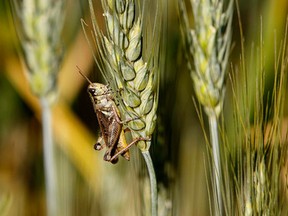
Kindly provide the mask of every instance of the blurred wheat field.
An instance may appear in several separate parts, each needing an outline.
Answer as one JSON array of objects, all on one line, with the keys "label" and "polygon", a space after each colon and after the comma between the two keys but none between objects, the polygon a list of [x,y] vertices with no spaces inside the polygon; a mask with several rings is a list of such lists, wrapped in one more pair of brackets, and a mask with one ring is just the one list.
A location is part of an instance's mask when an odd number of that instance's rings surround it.
[{"label": "blurred wheat field", "polygon": [[[65,8],[67,14],[62,38],[65,52],[62,66],[58,78],[58,99],[52,109],[53,131],[56,148],[55,158],[57,163],[58,185],[59,215],[132,215],[149,215],[149,186],[146,168],[138,149],[134,145],[131,149],[131,160],[127,162],[121,158],[116,166],[103,161],[103,152],[96,152],[93,148],[99,132],[99,126],[86,90],[87,82],[78,74],[77,65],[92,81],[104,82],[100,72],[95,65],[90,49],[81,29],[81,17],[91,26],[87,0],[73,1],[67,0]],[[241,209],[241,196],[248,184],[236,184],[230,179],[232,171],[240,180],[250,173],[243,160],[237,164],[229,164],[238,151],[245,155],[245,147],[241,145],[253,146],[245,132],[249,131],[250,138],[257,142],[262,139],[262,143],[273,140],[271,131],[278,132],[274,136],[282,159],[266,155],[263,160],[269,168],[265,176],[271,176],[270,158],[279,159],[280,170],[278,186],[277,200],[283,203],[283,210],[270,215],[287,215],[288,198],[287,187],[288,104],[287,72],[287,52],[283,58],[283,70],[281,74],[281,49],[287,49],[285,42],[285,28],[288,12],[288,1],[278,0],[253,1],[239,0],[243,36],[241,41],[237,12],[234,13],[232,26],[233,30],[232,47],[229,61],[226,95],[221,122],[220,134],[223,141],[223,161],[225,186],[222,193],[225,209],[225,215],[241,215],[237,210]],[[157,127],[152,139],[151,154],[155,168],[158,184],[158,200],[159,216],[174,215],[211,215],[209,196],[212,187],[208,179],[211,173],[207,151],[208,122],[204,115],[202,121],[196,113],[202,111],[197,102],[195,107],[192,97],[195,97],[182,46],[177,8],[177,0],[168,1],[165,69],[160,76],[160,82]],[[46,215],[41,126],[41,112],[39,101],[31,92],[24,74],[23,64],[19,56],[20,45],[14,27],[9,2],[1,1],[0,6],[0,42],[1,46],[0,79],[0,215]],[[254,171],[250,177],[251,181],[260,182],[259,171],[264,164],[255,153],[251,158],[255,158]],[[101,20],[100,25],[104,26],[100,1],[95,0],[97,19]],[[273,93],[275,77],[279,78],[282,73],[283,88],[277,93],[278,87]],[[277,115],[273,95],[283,95],[279,98],[282,108]],[[247,170],[246,174],[240,173],[240,169]],[[257,86],[258,81],[262,82],[264,86]],[[257,107],[257,101],[264,106]],[[245,215],[252,215],[246,210]],[[279,115],[280,119],[272,118]],[[264,112],[258,112],[260,107]]]}]

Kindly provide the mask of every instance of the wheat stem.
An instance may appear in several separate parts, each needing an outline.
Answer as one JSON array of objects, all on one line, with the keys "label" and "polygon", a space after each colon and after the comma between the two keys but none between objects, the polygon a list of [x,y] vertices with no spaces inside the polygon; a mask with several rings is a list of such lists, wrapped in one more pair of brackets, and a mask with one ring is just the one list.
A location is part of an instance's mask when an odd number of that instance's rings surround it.
[{"label": "wheat stem", "polygon": [[214,200],[215,215],[217,211],[221,214],[218,215],[221,215],[222,211],[221,191],[221,183],[220,185],[221,179],[221,172],[220,153],[219,147],[218,128],[218,124],[216,115],[211,115],[207,118],[209,118],[209,124],[210,138],[212,146],[213,162],[214,167],[215,167],[213,175],[214,175],[214,185],[215,183],[214,191],[214,195],[218,198]]},{"label": "wheat stem", "polygon": [[155,172],[153,164],[149,151],[142,151],[142,154],[145,160],[147,167],[149,175],[150,183],[151,204],[151,216],[157,216],[158,214],[158,206],[157,204],[158,202],[157,184]]},{"label": "wheat stem", "polygon": [[56,164],[54,154],[53,142],[52,127],[51,111],[49,101],[44,97],[41,98],[42,116],[42,127],[43,137],[44,159],[44,169],[45,173],[46,191],[47,214],[48,216],[52,216],[57,215],[57,198],[56,194],[57,190],[56,171]]},{"label": "wheat stem", "polygon": [[149,152],[149,150],[145,151],[141,151],[142,155],[144,158],[147,168],[149,176],[150,183],[150,187],[151,205],[151,216],[157,216],[158,214],[158,198],[157,183],[155,171],[153,164],[153,162]]}]

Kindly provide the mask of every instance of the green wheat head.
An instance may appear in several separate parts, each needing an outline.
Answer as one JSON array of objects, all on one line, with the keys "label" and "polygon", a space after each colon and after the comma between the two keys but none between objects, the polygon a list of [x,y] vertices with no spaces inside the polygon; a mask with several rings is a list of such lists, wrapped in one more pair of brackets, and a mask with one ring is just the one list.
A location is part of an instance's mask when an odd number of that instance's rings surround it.
[{"label": "green wheat head", "polygon": [[195,92],[199,101],[203,105],[208,116],[212,114],[218,116],[222,110],[223,103],[224,99],[226,71],[230,49],[231,39],[232,33],[231,26],[233,14],[233,0],[230,1],[226,11],[224,11],[224,0],[191,0],[191,4],[194,18],[194,26],[191,30],[189,26],[188,15],[185,3],[181,0],[179,2],[181,25],[182,23],[182,32],[187,50],[188,65],[194,85]]},{"label": "green wheat head", "polygon": [[[106,35],[100,30],[94,14],[92,1],[89,0],[95,38],[98,53],[101,60],[95,59],[105,78],[115,93],[115,98],[118,103],[123,119],[134,119],[127,124],[131,130],[133,138],[150,138],[154,130],[157,118],[156,113],[158,102],[158,85],[160,69],[159,61],[160,35],[154,28],[148,31],[143,29],[144,4],[141,6],[139,1],[129,0],[121,0],[117,1],[111,0],[102,0],[102,7],[103,7],[106,26]],[[148,150],[150,146],[150,141],[140,141],[137,145],[143,151]],[[153,25],[159,24],[161,30],[160,16],[157,12]],[[148,38],[153,41],[151,45],[147,46]]]},{"label": "green wheat head", "polygon": [[20,3],[15,0],[13,2],[15,13],[20,23],[17,28],[20,38],[27,70],[27,75],[32,91],[39,96],[46,96],[56,90],[57,76],[62,59],[61,35],[65,13],[63,13],[64,7],[64,0],[55,1],[57,0],[24,0]]}]

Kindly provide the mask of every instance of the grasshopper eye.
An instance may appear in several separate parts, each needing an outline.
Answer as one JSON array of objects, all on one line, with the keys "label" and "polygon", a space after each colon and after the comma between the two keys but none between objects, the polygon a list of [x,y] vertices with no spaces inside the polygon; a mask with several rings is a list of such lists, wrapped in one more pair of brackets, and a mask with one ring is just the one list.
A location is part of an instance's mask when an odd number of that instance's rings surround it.
[{"label": "grasshopper eye", "polygon": [[88,88],[88,92],[94,95],[96,91],[94,88]]}]

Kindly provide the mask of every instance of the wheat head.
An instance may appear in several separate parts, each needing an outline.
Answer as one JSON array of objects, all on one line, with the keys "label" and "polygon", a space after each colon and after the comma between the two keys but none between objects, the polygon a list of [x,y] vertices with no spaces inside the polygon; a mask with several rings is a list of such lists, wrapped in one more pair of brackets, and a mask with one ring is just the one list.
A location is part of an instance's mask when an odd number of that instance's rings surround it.
[{"label": "wheat head", "polygon": [[195,92],[199,101],[203,105],[208,116],[213,115],[218,116],[221,112],[224,98],[225,88],[225,81],[227,64],[230,50],[231,38],[232,32],[231,27],[233,12],[233,0],[230,1],[226,11],[223,11],[224,0],[192,0],[191,4],[193,12],[194,22],[194,28],[190,30],[186,7],[184,2],[180,0],[180,7],[181,13],[180,17],[182,20],[184,25],[182,30],[186,40],[186,44],[188,48],[187,57],[188,55],[188,64],[194,85]]},{"label": "wheat head", "polygon": [[[111,87],[116,94],[115,100],[118,102],[120,111],[123,119],[133,119],[127,124],[130,130],[134,139],[144,139],[136,144],[143,151],[148,150],[150,146],[150,138],[154,130],[156,122],[156,113],[158,102],[158,77],[159,75],[158,52],[157,46],[160,44],[155,43],[156,48],[154,47],[151,55],[144,58],[143,34],[142,13],[139,3],[137,4],[132,0],[102,0],[102,5],[104,12],[105,21],[107,29],[107,36],[100,30],[96,21],[93,9],[93,5],[91,0],[89,0],[93,24],[96,44],[102,61],[97,63],[103,70],[103,75],[108,81]],[[159,38],[155,38],[156,42],[159,42]]]},{"label": "wheat head", "polygon": [[21,2],[14,0],[13,4],[15,13],[18,19],[19,24],[17,28],[20,38],[27,70],[27,76],[32,90],[37,96],[41,97],[46,96],[56,90],[57,76],[62,59],[61,35],[65,13],[63,13],[64,5],[64,0],[55,1],[57,0],[24,0]]}]

